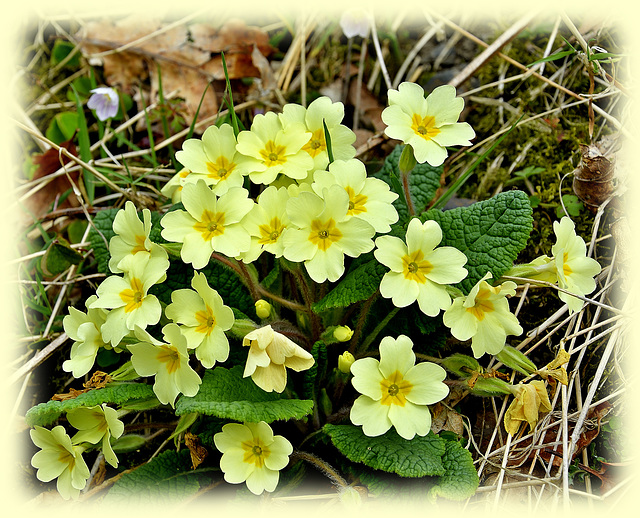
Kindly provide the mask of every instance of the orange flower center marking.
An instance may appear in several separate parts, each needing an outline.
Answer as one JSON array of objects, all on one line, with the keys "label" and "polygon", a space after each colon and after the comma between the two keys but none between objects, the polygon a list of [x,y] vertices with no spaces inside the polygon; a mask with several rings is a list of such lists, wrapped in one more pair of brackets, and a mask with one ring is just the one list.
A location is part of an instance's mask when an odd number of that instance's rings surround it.
[{"label": "orange flower center marking", "polygon": [[565,276],[569,276],[572,274],[572,270],[568,264],[567,265],[568,253],[564,251],[563,256],[563,272]]},{"label": "orange flower center marking", "polygon": [[435,118],[432,116],[428,116],[424,117],[424,118],[417,114],[413,114],[412,119],[411,129],[419,136],[427,140],[431,140],[432,138],[440,133],[440,129],[435,127]]},{"label": "orange flower center marking", "polygon": [[475,299],[475,305],[472,307],[466,308],[466,311],[471,313],[480,321],[484,320],[485,314],[494,311],[494,306],[492,302],[488,300],[491,295],[491,291],[487,289],[480,289]]},{"label": "orange flower center marking", "polygon": [[392,375],[380,382],[380,386],[382,395],[381,402],[382,405],[390,406],[393,404],[404,407],[406,403],[406,395],[411,392],[413,385],[409,382],[403,379],[402,375],[399,371],[395,371]]},{"label": "orange flower center marking", "polygon": [[259,245],[272,244],[277,241],[285,227],[280,220],[276,216],[266,225],[259,225],[260,237],[258,241]]},{"label": "orange flower center marking", "polygon": [[205,209],[201,217],[201,221],[196,223],[193,227],[195,230],[201,233],[203,240],[207,241],[214,237],[224,233],[224,225],[225,215],[223,212],[213,213],[210,211]]},{"label": "orange flower center marking", "polygon": [[130,278],[130,284],[131,288],[125,289],[120,292],[119,295],[121,299],[125,304],[125,312],[129,313],[137,309],[142,305],[142,301],[144,297],[143,285],[141,280],[137,278]]},{"label": "orange flower center marking", "polygon": [[160,363],[164,363],[168,373],[171,374],[177,371],[180,367],[181,360],[179,352],[173,347],[167,345],[159,346],[159,350],[156,357]]},{"label": "orange flower center marking", "polygon": [[196,320],[198,321],[198,325],[195,330],[200,333],[204,333],[209,336],[216,324],[216,320],[212,309],[206,304],[206,309],[198,311],[195,314]]},{"label": "orange flower center marking", "polygon": [[417,282],[422,284],[426,283],[426,276],[430,273],[434,266],[428,261],[424,260],[424,253],[420,250],[419,250],[407,255],[402,258],[403,264],[403,274],[406,279]]},{"label": "orange flower center marking", "polygon": [[353,188],[348,185],[345,189],[349,196],[349,204],[347,214],[351,216],[367,212],[365,205],[367,201],[368,197],[362,194],[356,194]]},{"label": "orange flower center marking", "polygon": [[131,253],[135,254],[142,251],[148,251],[145,246],[146,235],[136,235],[135,238],[136,245],[133,247]]},{"label": "orange flower center marking", "polygon": [[313,159],[321,153],[321,152],[326,150],[326,144],[324,136],[324,129],[322,128],[313,132],[311,137],[309,141],[304,145],[302,149],[308,153]]},{"label": "orange flower center marking", "polygon": [[318,220],[314,220],[311,225],[311,232],[308,239],[321,250],[325,251],[335,242],[339,241],[343,236],[339,229],[336,228],[335,221],[331,218],[325,222]]},{"label": "orange flower center marking", "polygon": [[261,468],[264,466],[265,460],[271,454],[270,450],[259,437],[252,440],[242,442],[240,447],[244,450],[243,462],[254,464],[257,468]]},{"label": "orange flower center marking", "polygon": [[286,149],[284,146],[278,146],[271,140],[266,143],[264,149],[260,150],[260,154],[264,162],[267,167],[272,167],[276,165],[280,165],[285,164],[287,160],[285,155]]},{"label": "orange flower center marking", "polygon": [[231,172],[235,169],[236,165],[235,163],[230,161],[224,156],[220,156],[215,162],[207,162],[208,177],[219,181],[224,180],[228,177]]}]

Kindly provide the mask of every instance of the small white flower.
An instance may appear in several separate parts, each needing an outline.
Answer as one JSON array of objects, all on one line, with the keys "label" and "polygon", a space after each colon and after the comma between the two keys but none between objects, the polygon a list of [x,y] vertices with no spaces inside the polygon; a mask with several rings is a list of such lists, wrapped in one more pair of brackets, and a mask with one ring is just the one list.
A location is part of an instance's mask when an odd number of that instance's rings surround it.
[{"label": "small white flower", "polygon": [[363,38],[368,35],[370,28],[370,17],[366,10],[359,8],[355,8],[345,11],[342,15],[339,22],[344,34],[347,38],[351,38],[355,36],[359,36]]},{"label": "small white flower", "polygon": [[100,121],[104,121],[115,116],[118,111],[119,98],[117,92],[113,89],[109,87],[99,87],[91,90],[92,95],[89,99],[87,103],[88,108],[96,111],[96,116]]}]

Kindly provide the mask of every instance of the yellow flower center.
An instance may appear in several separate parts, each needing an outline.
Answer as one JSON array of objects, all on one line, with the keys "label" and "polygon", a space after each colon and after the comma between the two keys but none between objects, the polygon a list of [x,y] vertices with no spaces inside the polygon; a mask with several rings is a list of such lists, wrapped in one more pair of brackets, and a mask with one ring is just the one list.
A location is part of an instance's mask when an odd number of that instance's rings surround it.
[{"label": "yellow flower center", "polygon": [[254,464],[257,468],[263,468],[265,461],[270,455],[270,450],[259,437],[252,440],[242,442],[240,447],[244,450],[243,462],[250,464]]},{"label": "yellow flower center", "polygon": [[406,279],[423,284],[426,282],[426,276],[430,273],[434,266],[428,261],[424,260],[424,253],[420,250],[419,250],[407,255],[402,258],[403,264],[403,274]]},{"label": "yellow flower center", "polygon": [[427,140],[431,140],[432,138],[440,133],[440,129],[435,127],[435,118],[432,116],[428,116],[424,117],[424,118],[417,114],[413,114],[412,119],[411,129],[419,136]]},{"label": "yellow flower center", "polygon": [[391,406],[392,404],[404,407],[406,403],[406,396],[411,392],[413,385],[409,382],[403,379],[402,375],[399,371],[395,371],[392,375],[380,382],[382,397],[380,402],[382,405]]},{"label": "yellow flower center", "polygon": [[349,196],[349,204],[347,214],[351,216],[367,212],[365,205],[367,201],[368,197],[362,194],[358,194],[356,195],[352,187],[348,186],[345,189]]},{"label": "yellow flower center", "polygon": [[234,169],[235,169],[236,165],[235,163],[230,161],[224,156],[220,156],[215,162],[207,162],[208,177],[220,181],[225,180]]},{"label": "yellow flower center", "polygon": [[131,253],[135,255],[137,253],[143,251],[147,251],[145,244],[146,236],[144,235],[137,235],[136,234],[135,239],[136,244],[131,251]]},{"label": "yellow flower center", "polygon": [[563,256],[563,272],[565,276],[569,276],[572,274],[572,270],[568,264],[567,265],[568,253],[564,251]]},{"label": "yellow flower center", "polygon": [[119,294],[122,301],[125,302],[125,312],[129,313],[139,308],[142,304],[144,296],[142,281],[136,278],[130,278],[130,284],[131,288],[124,289]]},{"label": "yellow flower center", "polygon": [[160,363],[166,364],[165,367],[168,373],[171,374],[177,371],[180,367],[181,360],[179,352],[173,347],[163,345],[158,347],[159,349],[156,358]]},{"label": "yellow flower center", "polygon": [[212,310],[207,304],[205,311],[198,311],[195,313],[195,317],[198,322],[198,326],[195,328],[196,332],[204,333],[209,336],[216,324],[216,320]]},{"label": "yellow flower center", "polygon": [[475,299],[475,305],[472,307],[466,308],[466,311],[471,313],[481,322],[484,318],[486,313],[494,311],[494,306],[492,302],[488,300],[491,294],[491,291],[487,289],[480,289]]},{"label": "yellow flower center", "polygon": [[266,225],[259,225],[260,237],[258,241],[259,245],[272,244],[277,241],[285,227],[280,220],[276,216]]},{"label": "yellow flower center", "polygon": [[311,232],[308,239],[321,250],[325,251],[335,242],[339,241],[343,236],[339,229],[336,228],[335,222],[331,217],[329,220],[324,222],[317,220],[312,221],[311,228]]},{"label": "yellow flower center", "polygon": [[313,159],[322,152],[326,150],[326,144],[324,136],[324,129],[322,128],[313,132],[311,137],[309,141],[302,149],[308,153]]},{"label": "yellow flower center", "polygon": [[205,209],[202,214],[201,221],[197,222],[193,227],[196,231],[201,232],[203,240],[207,241],[214,237],[224,233],[224,225],[225,215],[223,212],[213,213],[210,211]]},{"label": "yellow flower center", "polygon": [[284,146],[278,146],[271,140],[266,143],[264,149],[260,150],[260,154],[264,162],[267,167],[272,167],[276,165],[280,165],[284,164],[287,160],[285,155],[286,149]]}]

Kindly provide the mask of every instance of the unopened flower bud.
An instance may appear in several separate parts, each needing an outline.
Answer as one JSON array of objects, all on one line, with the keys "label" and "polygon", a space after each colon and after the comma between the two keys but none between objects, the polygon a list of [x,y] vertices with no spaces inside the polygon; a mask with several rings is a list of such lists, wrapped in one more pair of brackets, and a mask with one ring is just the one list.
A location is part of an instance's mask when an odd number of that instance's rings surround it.
[{"label": "unopened flower bud", "polygon": [[348,351],[346,351],[338,357],[338,368],[342,373],[349,374],[351,366],[355,360],[354,356]]},{"label": "unopened flower bud", "polygon": [[352,338],[354,331],[347,326],[338,326],[333,330],[333,335],[336,340],[340,342],[344,342],[348,341]]},{"label": "unopened flower bud", "polygon": [[415,158],[414,151],[411,145],[406,145],[403,149],[400,157],[398,166],[401,173],[405,174],[411,172],[417,164],[417,162]]},{"label": "unopened flower bud", "polygon": [[262,319],[266,319],[270,317],[272,310],[272,306],[267,300],[261,299],[255,302],[256,313],[258,317]]},{"label": "unopened flower bud", "polygon": [[499,361],[508,367],[517,371],[525,375],[533,374],[537,369],[534,363],[520,351],[506,344],[501,351],[495,356]]}]

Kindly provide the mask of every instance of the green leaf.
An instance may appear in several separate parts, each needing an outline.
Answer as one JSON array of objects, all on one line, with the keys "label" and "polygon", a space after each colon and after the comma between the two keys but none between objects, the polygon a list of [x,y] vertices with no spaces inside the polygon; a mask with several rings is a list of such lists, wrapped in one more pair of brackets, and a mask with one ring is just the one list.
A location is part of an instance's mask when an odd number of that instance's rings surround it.
[{"label": "green leaf", "polygon": [[[562,200],[564,204],[564,207],[568,213],[568,215],[575,218],[579,216],[584,206],[581,200],[577,196],[573,195],[563,195]],[[555,210],[557,218],[560,218],[566,215],[562,205],[558,205]]]},{"label": "green leaf", "polygon": [[463,252],[469,260],[465,266],[469,273],[467,277],[456,286],[466,293],[490,270],[495,280],[511,268],[520,251],[525,248],[532,228],[532,211],[527,195],[519,189],[500,193],[489,200],[478,202],[468,207],[461,207],[442,212],[433,208],[420,216],[420,221],[433,220],[440,224],[443,232],[442,246],[452,246]]},{"label": "green leaf", "polygon": [[[51,64],[55,66],[65,60],[76,47],[71,42],[61,39],[57,39],[54,44],[51,54]],[[80,63],[80,52],[76,52],[65,64],[64,66],[71,67],[77,67]]]},{"label": "green leaf", "polygon": [[123,383],[108,386],[104,388],[91,390],[81,394],[75,398],[62,401],[50,401],[34,406],[26,412],[25,419],[28,426],[47,426],[55,421],[61,415],[75,408],[95,406],[104,403],[112,403],[118,405],[128,402],[152,398],[154,394],[151,386],[143,383]]},{"label": "green leaf", "polygon": [[363,264],[348,274],[322,299],[313,305],[312,309],[317,313],[333,308],[346,307],[354,303],[365,300],[372,296],[379,287],[381,279],[388,270],[375,259]]},{"label": "green leaf", "polygon": [[136,434],[128,434],[120,437],[114,440],[112,444],[113,451],[118,454],[119,453],[127,453],[138,450],[146,444],[147,440],[144,436]]},{"label": "green leaf", "polygon": [[246,422],[255,422],[264,421],[268,423],[278,420],[300,419],[309,414],[313,408],[313,402],[309,400],[287,399],[275,392],[266,392],[261,389],[249,378],[242,378],[243,366],[238,366],[228,369],[219,366],[211,370],[206,371],[198,393],[192,397],[181,397],[176,404],[176,416],[194,412]]},{"label": "green leaf", "polygon": [[143,464],[133,471],[125,474],[116,481],[103,500],[107,504],[125,503],[130,504],[161,504],[168,505],[194,494],[201,488],[198,480],[200,474],[191,470],[190,454],[187,448],[179,452],[173,451],[165,451],[147,463]]},{"label": "green leaf", "polygon": [[528,65],[529,68],[537,64],[542,63],[548,62],[564,58],[565,57],[571,55],[575,53],[574,49],[571,50],[561,51],[536,61]]},{"label": "green leaf", "polygon": [[446,474],[441,459],[445,452],[445,442],[431,432],[425,437],[415,436],[411,441],[400,437],[393,428],[383,435],[376,437],[368,437],[362,432],[362,428],[350,425],[335,425],[327,424],[322,428],[330,437],[335,447],[351,461],[362,463],[372,468],[395,473],[404,477],[420,477]]},{"label": "green leaf", "polygon": [[57,114],[56,114],[49,124],[45,133],[45,135],[48,139],[57,144],[60,144],[69,140],[73,137],[78,127],[78,114],[75,112],[62,112]]},{"label": "green leaf", "polygon": [[479,484],[479,479],[470,452],[465,449],[456,441],[446,441],[445,446],[445,451],[442,461],[445,469],[445,473],[439,477],[438,483],[429,492],[429,498],[443,497],[450,500],[462,500],[471,497],[475,492]]},{"label": "green leaf", "polygon": [[[410,184],[410,191],[413,204],[416,210],[416,214],[420,214],[427,206],[435,196],[437,191],[440,187],[440,181],[443,170],[443,166],[434,167],[426,163],[416,165],[410,174],[409,180]],[[383,166],[379,172],[372,176],[381,179],[391,185],[391,174],[395,174],[396,178],[401,178],[401,173],[398,165],[400,157],[405,146],[399,144],[386,158]],[[398,212],[400,222],[406,222],[409,218],[409,213],[406,204],[403,200],[403,194],[400,192],[400,197],[392,203]]]},{"label": "green leaf", "polygon": [[318,341],[312,346],[311,353],[315,361],[313,365],[308,370],[304,371],[303,378],[303,393],[304,397],[314,400],[316,399],[318,391],[318,385],[325,375],[327,367],[327,349],[325,343],[322,341]]},{"label": "green leaf", "polygon": [[84,255],[70,247],[69,243],[63,237],[59,237],[50,244],[41,260],[41,268],[45,276],[55,276],[63,272],[72,265],[78,265],[82,260]]}]

